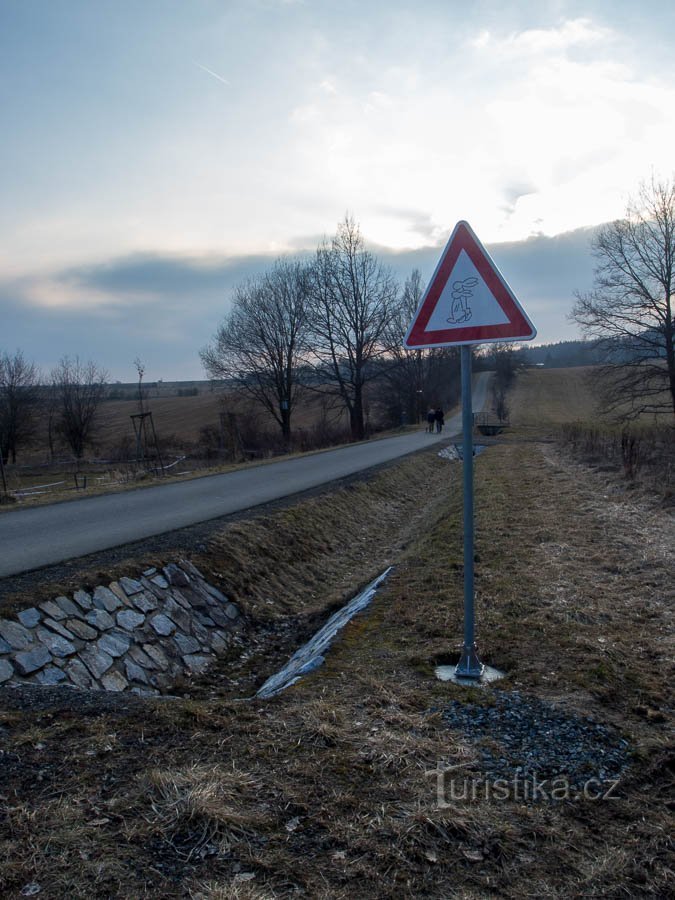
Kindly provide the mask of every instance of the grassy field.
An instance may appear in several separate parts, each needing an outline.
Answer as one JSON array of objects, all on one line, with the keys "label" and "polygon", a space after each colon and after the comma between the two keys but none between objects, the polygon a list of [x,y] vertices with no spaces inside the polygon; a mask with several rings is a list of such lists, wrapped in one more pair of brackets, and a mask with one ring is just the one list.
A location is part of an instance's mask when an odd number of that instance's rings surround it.
[{"label": "grassy field", "polygon": [[[34,884],[45,897],[333,898],[666,897],[673,877],[668,792],[672,761],[672,579],[675,524],[656,496],[627,490],[615,473],[590,469],[550,441],[535,441],[587,401],[544,372],[521,378],[513,400],[514,433],[476,459],[476,596],[479,648],[484,660],[507,675],[488,690],[455,687],[434,679],[435,664],[455,658],[462,642],[461,467],[429,451],[332,493],[216,531],[192,560],[220,583],[245,612],[242,644],[209,675],[178,686],[173,700],[70,692],[0,690],[0,893],[17,898]],[[450,767],[454,777],[485,778],[486,753],[509,755],[496,737],[456,728],[446,715],[452,704],[488,710],[500,701],[550,704],[561,715],[626,742],[626,764],[611,798],[576,796],[560,800],[485,797],[439,802],[437,769]],[[270,702],[246,699],[332,611],[391,563],[396,568],[371,606],[348,626],[320,670]],[[173,558],[170,550],[120,562],[110,577]],[[54,592],[90,585],[101,573],[73,569],[69,584],[53,585]],[[564,740],[554,732],[543,738],[533,725],[530,750],[544,753]],[[600,741],[587,774],[597,776],[605,765]]]},{"label": "grassy field", "polygon": [[510,398],[511,420],[521,434],[527,429],[539,434],[563,423],[572,421],[593,419],[597,412],[597,404],[589,377],[590,371],[588,367],[559,369],[528,369],[518,377],[517,390]]},{"label": "grassy field", "polygon": [[[106,400],[99,408],[95,445],[79,463],[62,448],[56,462],[47,462],[47,431],[36,433],[33,445],[20,456],[18,465],[6,465],[7,489],[21,505],[34,505],[129,489],[153,483],[161,484],[165,477],[184,478],[231,470],[233,466],[270,459],[284,452],[278,424],[271,414],[242,395],[226,395],[201,384],[194,395],[182,396],[167,392],[147,398],[145,409],[151,410],[164,468],[158,475],[159,462],[151,439],[148,448],[149,462],[136,463],[136,440],[131,416],[138,413],[139,407],[136,400]],[[293,432],[292,453],[305,452],[349,442],[348,418],[341,403],[306,390],[298,399],[292,422]],[[372,404],[367,407],[366,425],[372,433],[379,434],[383,427],[378,405]],[[13,502],[0,494],[0,513],[15,507]],[[209,439],[204,439],[204,428],[210,431]],[[223,455],[217,450],[222,439]]]}]

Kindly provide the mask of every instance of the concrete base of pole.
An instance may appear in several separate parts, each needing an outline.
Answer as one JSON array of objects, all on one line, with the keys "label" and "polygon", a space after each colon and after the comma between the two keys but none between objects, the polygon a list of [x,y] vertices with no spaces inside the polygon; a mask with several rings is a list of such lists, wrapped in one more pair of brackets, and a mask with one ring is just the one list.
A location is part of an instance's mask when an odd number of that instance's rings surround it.
[{"label": "concrete base of pole", "polygon": [[483,673],[484,667],[478,658],[476,644],[469,646],[464,645],[460,660],[456,667],[458,676],[465,678],[480,678]]},{"label": "concrete base of pole", "polygon": [[468,677],[458,674],[458,666],[452,665],[438,666],[435,670],[435,674],[438,679],[445,682],[451,682],[455,684],[467,687],[483,687],[505,677],[505,673],[489,666],[483,666],[481,677]]}]

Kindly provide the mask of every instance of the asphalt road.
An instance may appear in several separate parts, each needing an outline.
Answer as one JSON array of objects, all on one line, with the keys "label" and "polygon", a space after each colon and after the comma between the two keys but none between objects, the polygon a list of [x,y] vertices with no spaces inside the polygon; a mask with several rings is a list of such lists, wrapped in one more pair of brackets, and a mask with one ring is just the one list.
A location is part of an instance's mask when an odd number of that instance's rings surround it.
[{"label": "asphalt road", "polygon": [[[461,414],[446,418],[445,432],[440,435],[431,435],[423,431],[358,444],[203,478],[4,513],[0,517],[0,577],[7,577],[217,518],[320,486],[417,451],[461,432]],[[485,403],[489,373],[481,373],[474,379],[473,408],[480,411]]]}]

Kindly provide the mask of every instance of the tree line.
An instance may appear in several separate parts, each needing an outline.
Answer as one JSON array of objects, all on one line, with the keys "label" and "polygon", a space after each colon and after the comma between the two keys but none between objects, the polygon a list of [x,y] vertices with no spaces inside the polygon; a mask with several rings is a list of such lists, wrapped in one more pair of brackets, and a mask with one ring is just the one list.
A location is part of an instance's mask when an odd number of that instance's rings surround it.
[{"label": "tree line", "polygon": [[64,357],[45,379],[36,366],[25,358],[20,349],[11,354],[6,351],[0,354],[0,451],[4,463],[16,463],[18,447],[28,445],[35,437],[40,419],[45,425],[50,454],[54,458],[57,442],[65,443],[77,459],[81,459],[93,435],[97,410],[106,390],[107,373],[91,361],[84,362],[77,358]]},{"label": "tree line", "polygon": [[[377,382],[377,399],[392,421],[417,421],[428,403],[453,402],[458,392],[458,353],[455,349],[407,350],[401,342],[422,295],[421,275],[415,269],[401,287],[391,272],[366,246],[357,223],[347,215],[330,240],[323,240],[312,257],[304,260],[280,258],[264,273],[237,286],[231,307],[208,346],[199,353],[209,376],[239,390],[268,411],[277,422],[286,445],[290,444],[293,416],[301,389],[316,392],[342,405],[348,417],[353,441],[365,437],[369,386]],[[593,354],[601,353],[601,392],[605,409],[626,416],[675,410],[675,182],[651,180],[629,204],[624,217],[599,229],[591,246],[597,262],[593,290],[577,294],[571,316],[593,342]],[[19,351],[0,353],[0,451],[3,461],[16,461],[17,448],[33,439],[40,414],[46,421],[50,453],[60,439],[79,460],[92,437],[97,408],[105,393],[107,373],[92,362],[64,357],[44,381],[36,367]],[[513,357],[501,355],[499,362],[513,368]]]},{"label": "tree line", "polygon": [[267,410],[276,421],[286,444],[291,440],[293,415],[301,388],[324,395],[342,404],[349,421],[351,438],[360,441],[366,434],[367,387],[377,381],[377,398],[394,421],[418,420],[423,404],[447,399],[457,378],[458,356],[455,350],[406,350],[401,343],[422,295],[421,275],[415,269],[401,288],[391,271],[366,247],[357,222],[347,215],[331,239],[322,241],[312,258],[303,260],[278,258],[268,271],[236,287],[231,310],[219,326],[210,345],[201,350],[201,359],[209,376],[237,388]]},{"label": "tree line", "polygon": [[[346,216],[331,240],[323,240],[312,259],[277,259],[268,271],[235,287],[230,311],[219,326],[213,340],[200,354],[208,375],[267,410],[278,424],[285,446],[290,446],[293,416],[301,389],[321,395],[323,404],[342,406],[347,414],[351,438],[357,441],[366,437],[369,401],[376,400],[389,423],[415,422],[423,416],[427,404],[451,403],[459,393],[459,355],[454,349],[406,350],[401,341],[423,294],[420,272],[415,269],[401,287],[391,272],[365,245],[359,228],[352,218]],[[106,393],[107,373],[94,363],[64,357],[45,379],[19,349],[13,354],[0,354],[0,451],[4,462],[16,462],[18,448],[34,441],[40,420],[53,459],[57,444],[65,445],[80,460],[93,437],[97,410]]]}]

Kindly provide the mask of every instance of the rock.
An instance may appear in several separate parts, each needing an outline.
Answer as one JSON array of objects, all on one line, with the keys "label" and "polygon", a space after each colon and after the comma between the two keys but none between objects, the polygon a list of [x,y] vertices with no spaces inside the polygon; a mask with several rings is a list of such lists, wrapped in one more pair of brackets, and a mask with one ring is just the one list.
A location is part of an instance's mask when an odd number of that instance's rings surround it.
[{"label": "rock", "polygon": [[32,634],[21,624],[8,620],[0,619],[0,635],[14,650],[22,650],[30,646],[33,642]]},{"label": "rock", "polygon": [[85,690],[91,689],[94,685],[94,681],[92,679],[88,669],[78,658],[74,659],[66,666],[65,671],[72,682],[78,687]]},{"label": "rock", "polygon": [[153,688],[141,688],[137,686],[131,688],[131,692],[141,696],[155,696],[159,695],[159,691]]},{"label": "rock", "polygon": [[68,640],[72,640],[74,636],[72,632],[65,625],[50,618],[45,618],[43,624],[60,636]]},{"label": "rock", "polygon": [[83,640],[92,640],[96,638],[98,634],[97,630],[79,619],[68,619],[65,624],[72,633]]},{"label": "rock", "polygon": [[85,613],[93,608],[93,603],[90,595],[85,591],[79,590],[74,593],[73,598],[80,607]]},{"label": "rock", "polygon": [[3,683],[10,679],[14,674],[14,668],[10,660],[0,659],[0,683]]},{"label": "rock", "polygon": [[85,664],[92,675],[98,679],[113,665],[113,658],[107,653],[98,649],[97,647],[90,647],[80,652],[79,657],[81,661]]},{"label": "rock", "polygon": [[128,651],[130,644],[129,640],[111,634],[107,634],[98,639],[96,646],[101,650],[116,658],[121,656]]},{"label": "rock", "polygon": [[174,682],[185,674],[185,668],[181,661],[175,661],[171,660],[170,663],[169,674],[172,682]]},{"label": "rock", "polygon": [[193,638],[179,633],[177,633],[172,637],[181,655],[199,653],[201,647],[198,641]]},{"label": "rock", "polygon": [[195,674],[203,674],[208,668],[211,663],[213,658],[205,655],[183,655],[183,661],[188,669]]},{"label": "rock", "polygon": [[201,613],[193,613],[198,622],[204,626],[215,627],[216,623],[210,616],[204,615]]},{"label": "rock", "polygon": [[202,581],[201,587],[212,599],[218,603],[225,605],[230,601],[225,595],[212,585],[206,581]]},{"label": "rock", "polygon": [[112,671],[104,675],[101,679],[101,684],[106,691],[119,692],[126,690],[129,686],[127,681],[122,674],[116,671]]},{"label": "rock", "polygon": [[60,596],[54,600],[67,616],[78,616],[81,614],[81,610],[66,596]]},{"label": "rock", "polygon": [[157,663],[150,658],[144,650],[137,646],[131,646],[129,652],[129,656],[137,663],[141,666],[147,669],[157,669]]},{"label": "rock", "polygon": [[211,646],[213,650],[217,653],[221,653],[225,651],[229,646],[228,642],[225,637],[215,632],[211,637]]},{"label": "rock", "polygon": [[172,621],[165,615],[161,613],[158,613],[149,620],[149,623],[153,629],[158,635],[167,636],[171,635],[175,631],[176,627]]},{"label": "rock", "polygon": [[163,568],[163,572],[168,582],[172,585],[180,587],[181,586],[190,586],[190,580],[183,570],[179,568],[176,564],[171,563]]},{"label": "rock", "polygon": [[143,591],[133,596],[132,601],[133,605],[139,610],[144,613],[150,612],[156,609],[158,605],[157,601],[149,591]]},{"label": "rock", "polygon": [[157,571],[156,567],[150,567],[144,570],[143,569],[142,575],[147,578],[150,578],[157,573]]},{"label": "rock", "polygon": [[169,589],[163,589],[154,584],[146,578],[142,578],[141,580],[147,594],[158,599],[158,600],[163,601],[169,596]]},{"label": "rock", "polygon": [[233,621],[239,617],[239,610],[235,604],[230,603],[225,607],[225,612],[229,619]]},{"label": "rock", "polygon": [[35,674],[34,680],[40,684],[51,686],[56,685],[66,680],[66,674],[59,668],[52,666],[48,666]]},{"label": "rock", "polygon": [[47,648],[52,655],[57,657],[64,658],[72,655],[77,652],[77,648],[68,640],[44,628],[39,627],[36,633],[38,638]]},{"label": "rock", "polygon": [[159,669],[164,670],[168,669],[169,663],[168,659],[160,648],[151,644],[147,643],[143,645],[143,650],[153,661]]},{"label": "rock", "polygon": [[210,599],[206,592],[200,591],[195,584],[189,588],[173,589],[172,593],[176,600],[178,602],[187,609],[192,611],[199,610],[204,613],[208,613],[210,607],[207,598]]},{"label": "rock", "polygon": [[211,619],[215,620],[215,623],[223,627],[229,627],[231,623],[230,619],[224,610],[218,607],[214,606],[210,610]]},{"label": "rock", "polygon": [[159,588],[166,589],[169,587],[169,583],[165,577],[160,574],[158,574],[150,579],[150,581]]},{"label": "rock", "polygon": [[186,632],[191,632],[192,619],[191,615],[184,609],[176,603],[173,599],[168,599],[164,606],[163,613],[167,616],[181,629]]},{"label": "rock", "polygon": [[192,611],[192,605],[186,597],[182,591],[177,588],[172,588],[170,596],[173,600],[185,610],[191,613]]},{"label": "rock", "polygon": [[10,644],[1,637],[0,638],[0,653],[7,653],[11,652],[12,648],[11,648]]},{"label": "rock", "polygon": [[169,678],[167,676],[160,674],[153,674],[149,676],[150,685],[157,689],[157,693],[160,693],[163,689],[167,688],[170,682]]},{"label": "rock", "polygon": [[199,642],[206,647],[209,646],[211,637],[209,630],[202,625],[195,621],[193,621],[192,628],[192,632]]},{"label": "rock", "polygon": [[48,616],[58,621],[66,618],[66,614],[56,602],[49,600],[51,601],[46,601],[40,604],[40,609]]},{"label": "rock", "polygon": [[109,584],[109,588],[114,595],[120,600],[122,604],[128,606],[130,603],[130,601],[118,582],[115,581]]},{"label": "rock", "polygon": [[140,666],[128,659],[125,662],[125,670],[127,679],[131,682],[136,681],[147,685],[148,680],[144,671]]},{"label": "rock", "polygon": [[130,609],[117,612],[116,619],[118,626],[128,631],[133,631],[143,625],[145,621],[145,615]]},{"label": "rock", "polygon": [[132,596],[143,591],[143,585],[137,580],[126,577],[119,578],[119,584],[127,596],[131,597]]},{"label": "rock", "polygon": [[180,566],[184,571],[194,578],[204,580],[204,577],[198,568],[188,560],[179,560]]},{"label": "rock", "polygon": [[110,613],[120,608],[123,604],[118,597],[108,588],[101,586],[97,586],[93,594],[93,604],[96,608],[105,610],[106,612]]},{"label": "rock", "polygon": [[88,624],[102,631],[108,630],[114,626],[115,620],[105,610],[97,609],[93,609],[86,614],[85,618]]},{"label": "rock", "polygon": [[42,617],[40,611],[34,607],[21,611],[16,615],[20,623],[27,628],[32,628],[39,624]]},{"label": "rock", "polygon": [[32,649],[16,653],[14,660],[15,667],[21,675],[29,675],[45,666],[53,660],[46,646],[41,645],[35,645]]}]

